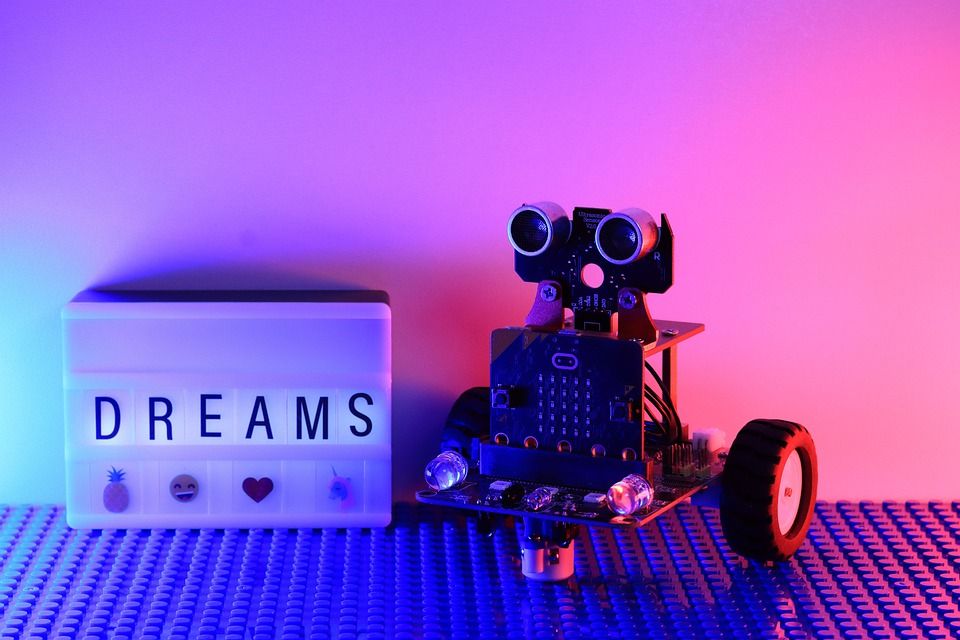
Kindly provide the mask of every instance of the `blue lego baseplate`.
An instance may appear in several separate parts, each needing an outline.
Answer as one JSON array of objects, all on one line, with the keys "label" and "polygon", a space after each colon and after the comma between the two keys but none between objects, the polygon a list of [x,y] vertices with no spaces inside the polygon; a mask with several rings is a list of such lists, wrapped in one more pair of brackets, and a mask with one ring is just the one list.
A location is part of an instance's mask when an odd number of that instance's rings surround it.
[{"label": "blue lego baseplate", "polygon": [[488,538],[479,534],[474,521],[456,512],[400,505],[391,528],[370,530],[71,530],[60,507],[0,507],[0,637],[125,638],[484,638],[507,637],[586,638],[680,637],[880,637],[960,637],[960,502],[948,503],[819,503],[807,542],[790,562],[774,565],[746,562],[731,552],[723,538],[717,511],[686,504],[637,530],[582,529],[577,540],[575,577],[565,583],[547,584],[524,580],[520,571],[517,526],[502,527]]}]

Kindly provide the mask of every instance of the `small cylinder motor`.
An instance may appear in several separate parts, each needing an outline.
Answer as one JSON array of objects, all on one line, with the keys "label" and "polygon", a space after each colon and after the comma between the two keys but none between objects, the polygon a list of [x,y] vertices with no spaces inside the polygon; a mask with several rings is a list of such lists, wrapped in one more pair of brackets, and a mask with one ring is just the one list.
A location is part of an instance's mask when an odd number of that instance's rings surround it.
[{"label": "small cylinder motor", "polygon": [[526,538],[521,543],[522,573],[527,578],[540,581],[559,581],[569,579],[574,574],[574,540],[570,539],[563,543],[559,544],[548,541]]},{"label": "small cylinder motor", "polygon": [[522,574],[529,579],[545,582],[566,580],[574,574],[574,545],[577,527],[569,524],[535,518],[524,518],[525,534],[521,541]]}]

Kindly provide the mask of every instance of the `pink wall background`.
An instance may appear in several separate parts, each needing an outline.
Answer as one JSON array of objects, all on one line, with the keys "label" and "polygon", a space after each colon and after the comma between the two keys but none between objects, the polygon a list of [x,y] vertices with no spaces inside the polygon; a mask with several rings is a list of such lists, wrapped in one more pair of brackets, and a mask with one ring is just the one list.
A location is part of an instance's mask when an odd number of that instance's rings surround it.
[{"label": "pink wall background", "polygon": [[821,462],[821,498],[955,498],[960,495],[960,344],[960,256],[960,5],[951,2],[626,5],[600,4],[301,3],[144,6],[130,3],[43,6],[30,2],[0,3],[0,502],[63,500],[59,309],[77,290],[104,283],[210,286],[307,286],[332,282],[389,290],[395,315],[395,483],[398,499],[411,496],[450,403],[462,388],[485,382],[489,330],[521,320],[535,288],[516,279],[504,230],[511,209],[526,200],[667,211],[678,238],[676,285],[651,303],[657,316],[706,322],[707,332],[681,351],[683,413],[695,425],[718,425],[732,433],[751,416],[778,416],[804,422],[815,434]]}]

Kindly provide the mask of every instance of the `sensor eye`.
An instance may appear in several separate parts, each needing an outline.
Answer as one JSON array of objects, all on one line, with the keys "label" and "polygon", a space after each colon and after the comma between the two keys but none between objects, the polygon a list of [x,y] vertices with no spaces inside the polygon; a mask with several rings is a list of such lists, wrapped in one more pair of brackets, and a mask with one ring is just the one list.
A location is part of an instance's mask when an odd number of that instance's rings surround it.
[{"label": "sensor eye", "polygon": [[570,231],[570,221],[566,214],[560,206],[553,203],[544,202],[531,205],[520,206],[511,216],[508,223],[508,239],[515,250],[524,255],[532,257],[540,255],[556,242],[564,242],[568,239]]},{"label": "sensor eye", "polygon": [[613,264],[624,265],[639,260],[650,252],[657,245],[659,230],[651,215],[645,211],[636,208],[606,215],[596,227],[595,242],[598,250],[605,260]]},{"label": "sensor eye", "polygon": [[542,252],[549,244],[551,237],[551,231],[549,221],[538,211],[527,209],[521,211],[514,215],[509,232],[512,243],[517,250],[528,255],[535,255]]},{"label": "sensor eye", "polygon": [[639,232],[630,220],[622,218],[612,218],[597,231],[597,245],[601,247],[605,257],[609,262],[622,263],[630,262],[636,253],[640,245]]}]

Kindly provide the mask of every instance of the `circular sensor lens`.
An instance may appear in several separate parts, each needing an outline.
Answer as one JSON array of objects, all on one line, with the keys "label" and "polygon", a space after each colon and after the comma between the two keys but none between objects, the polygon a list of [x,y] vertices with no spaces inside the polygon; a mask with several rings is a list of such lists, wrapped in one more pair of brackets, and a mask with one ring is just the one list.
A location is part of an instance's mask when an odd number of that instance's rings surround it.
[{"label": "circular sensor lens", "polygon": [[622,265],[637,261],[649,253],[657,243],[659,231],[652,217],[649,213],[639,209],[629,209],[624,211],[607,215],[601,220],[596,229],[595,243],[600,254],[609,262],[613,264]]},{"label": "circular sensor lens", "polygon": [[511,220],[509,231],[510,240],[515,249],[521,253],[532,256],[543,252],[550,244],[552,233],[550,222],[543,213],[532,209],[522,209],[515,213]]},{"label": "circular sensor lens", "polygon": [[636,253],[640,245],[639,232],[633,222],[623,218],[614,218],[598,229],[597,238],[598,246],[602,247],[606,257],[610,262],[621,263],[629,262]]},{"label": "circular sensor lens", "polygon": [[557,204],[545,201],[521,205],[510,217],[507,227],[509,241],[517,252],[528,257],[534,257],[542,254],[555,244],[562,244],[568,240],[571,230],[570,220],[565,211]]}]

